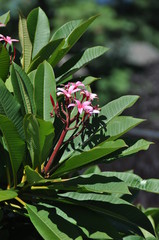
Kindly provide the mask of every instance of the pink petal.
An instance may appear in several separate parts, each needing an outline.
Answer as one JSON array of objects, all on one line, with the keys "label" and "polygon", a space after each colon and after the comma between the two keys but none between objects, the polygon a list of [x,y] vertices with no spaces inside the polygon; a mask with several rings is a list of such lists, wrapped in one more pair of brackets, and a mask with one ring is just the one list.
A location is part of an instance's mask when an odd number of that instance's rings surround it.
[{"label": "pink petal", "polygon": [[81,115],[83,111],[83,108],[79,108],[78,110]]},{"label": "pink petal", "polygon": [[59,92],[58,91],[57,96],[63,95],[65,93],[61,92]]},{"label": "pink petal", "polygon": [[0,23],[0,27],[5,27],[6,25],[2,23]]},{"label": "pink petal", "polygon": [[72,93],[73,89],[74,91],[74,86],[70,86],[68,89],[68,92]]},{"label": "pink petal", "polygon": [[97,98],[97,94],[91,93],[90,94],[90,99],[92,100],[96,98]]},{"label": "pink petal", "polygon": [[81,104],[84,106],[84,107],[90,105],[92,103],[90,101],[86,101]]},{"label": "pink petal", "polygon": [[73,107],[77,105],[73,103],[71,104],[70,105],[69,103],[68,108],[70,107]]}]

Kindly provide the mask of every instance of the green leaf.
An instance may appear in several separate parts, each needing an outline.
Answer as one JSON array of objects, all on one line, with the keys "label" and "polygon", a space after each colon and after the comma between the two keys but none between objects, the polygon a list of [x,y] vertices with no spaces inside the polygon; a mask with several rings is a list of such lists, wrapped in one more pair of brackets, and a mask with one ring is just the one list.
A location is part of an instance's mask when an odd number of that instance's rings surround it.
[{"label": "green leaf", "polygon": [[83,84],[86,85],[84,86],[92,84],[93,82],[98,80],[101,78],[91,77],[93,76],[89,76],[87,77],[83,80]]},{"label": "green leaf", "polygon": [[[55,204],[61,211],[65,213],[65,215],[63,214],[59,215],[74,224],[79,226],[81,229],[86,235],[83,239],[99,239],[101,236],[101,239],[116,239],[121,240],[121,238],[119,234],[115,228],[111,223],[106,215],[98,213],[94,211],[83,206],[72,204],[70,201],[68,206],[68,204],[64,202],[60,203],[59,202]],[[67,218],[64,216],[68,216]]]},{"label": "green leaf", "polygon": [[50,34],[50,28],[48,19],[46,15],[42,9],[38,7],[38,8],[32,10],[29,14],[27,20],[27,25],[30,38],[31,41],[33,46],[32,54],[32,58],[34,58],[41,49],[49,42]]},{"label": "green leaf", "polygon": [[145,120],[141,119],[140,119],[127,116],[120,116],[113,118],[107,125],[107,135],[111,136],[110,137],[109,140],[114,140],[118,138],[135,127],[139,124]]},{"label": "green leaf", "polygon": [[9,54],[7,50],[2,44],[1,42],[0,45],[0,67],[1,65],[0,70],[0,77],[4,82],[7,77],[9,72],[10,60]]},{"label": "green leaf", "polygon": [[1,130],[9,153],[11,165],[12,167],[13,176],[14,180],[14,184],[16,184],[16,175],[19,168],[24,159],[25,155],[25,143],[20,137],[12,121],[7,118],[6,116],[0,115],[0,130]]},{"label": "green leaf", "polygon": [[100,112],[99,116],[103,115],[106,116],[107,119],[106,122],[107,123],[115,117],[119,115],[126,109],[132,106],[133,106],[133,104],[137,101],[139,97],[134,95],[135,96],[131,95],[125,95],[127,96],[123,96],[110,102],[101,108],[101,112]]},{"label": "green leaf", "polygon": [[17,192],[16,192],[12,190],[0,190],[0,202],[3,201],[9,200],[14,198],[18,195]]},{"label": "green leaf", "polygon": [[143,179],[140,177],[132,173],[128,172],[104,172],[100,173],[104,176],[108,176],[110,177],[114,176],[120,179],[126,183],[129,187],[145,191],[155,193],[159,193],[159,179],[146,179],[148,180]]},{"label": "green leaf", "polygon": [[54,177],[56,176],[60,176],[60,175],[76,169],[83,166],[93,162],[115,151],[126,146],[124,141],[122,140],[118,140],[116,141],[104,142],[91,149],[87,151],[84,151],[81,153],[77,151],[67,160],[61,164],[58,169],[54,172],[52,176]]},{"label": "green leaf", "polygon": [[2,23],[6,25],[9,21],[10,19],[10,11],[8,11],[8,12],[0,16],[0,23]]},{"label": "green leaf", "polygon": [[34,170],[37,166],[41,171],[41,164],[46,160],[51,149],[54,135],[54,130],[53,126],[51,122],[47,122],[41,119],[36,119],[34,115],[29,114],[25,116],[24,121],[24,127],[27,144],[30,154],[32,161],[32,165]]},{"label": "green leaf", "polygon": [[151,144],[154,144],[151,142],[147,141],[143,139],[138,140],[134,145],[133,145],[128,148],[121,153],[121,157],[124,157],[138,152],[142,150],[147,150]]},{"label": "green leaf", "polygon": [[34,81],[37,69],[35,70],[34,70],[28,74],[28,76],[30,79],[32,85],[34,86]]},{"label": "green leaf", "polygon": [[86,192],[105,193],[115,193],[126,194],[130,194],[126,183],[122,182],[122,181],[115,177],[105,177],[99,174],[90,174],[88,175],[82,175],[77,177],[71,178],[71,179],[55,183],[55,184],[51,186],[56,189],[65,190],[76,190],[80,192]]},{"label": "green leaf", "polygon": [[131,236],[124,237],[123,240],[144,240],[145,238],[137,236],[135,236],[131,235]]},{"label": "green leaf", "polygon": [[118,204],[116,205],[121,204],[121,205],[128,204],[129,206],[129,203],[124,200],[114,196],[102,194],[92,193],[85,193],[71,192],[68,192],[64,193],[59,193],[58,196],[79,201],[80,202],[90,201],[91,203],[91,201],[98,202],[105,202],[107,203]]},{"label": "green leaf", "polygon": [[76,55],[70,59],[60,67],[56,73],[57,81],[59,83],[61,83],[63,80],[64,79],[68,77],[74,73],[78,71],[78,70],[86,65],[94,59],[95,59],[105,53],[108,49],[104,47],[98,46],[96,47],[88,48],[88,49],[81,53]]},{"label": "green leaf", "polygon": [[52,121],[52,119],[50,116],[51,110],[52,112],[53,107],[50,100],[50,94],[51,94],[54,100],[54,101],[56,105],[56,87],[55,78],[53,70],[51,66],[48,62],[45,61],[41,64],[40,64],[37,70],[34,81],[34,96],[36,108],[36,115],[42,118],[42,119]]},{"label": "green leaf", "polygon": [[83,172],[84,176],[86,174],[100,174],[101,172],[101,170],[99,166],[98,165],[94,165],[89,167]]},{"label": "green leaf", "polygon": [[54,136],[54,128],[52,123],[48,121],[44,121],[43,119],[38,119],[37,117],[37,119],[39,126],[40,145],[41,156],[42,162],[40,163],[43,163],[47,158],[50,152],[50,151],[52,148]]},{"label": "green leaf", "polygon": [[26,115],[28,113],[35,112],[35,108],[33,98],[33,86],[30,80],[30,79],[25,72],[21,67],[14,63],[12,67],[11,76],[12,83],[15,95],[20,104],[21,104],[23,112],[23,114],[25,110]]},{"label": "green leaf", "polygon": [[58,240],[70,240],[75,239],[82,240],[82,237],[80,237],[80,230],[74,225],[70,222],[66,221],[61,215],[68,219],[68,218],[64,212],[58,208],[53,206],[50,206],[46,204],[41,206],[36,206],[38,207],[28,204],[26,204],[26,208],[28,212],[31,221],[41,236],[46,240],[51,240],[49,239]]},{"label": "green leaf", "polygon": [[32,45],[30,40],[28,31],[27,27],[27,23],[26,19],[22,16],[19,16],[19,37],[22,48],[23,57],[22,60],[22,65],[25,71],[27,70],[29,65],[31,61],[32,49]]},{"label": "green leaf", "polygon": [[51,39],[52,40],[56,40],[62,38],[67,38],[74,29],[78,26],[79,26],[79,24],[83,21],[79,20],[74,20],[66,23],[57,30],[53,35]]},{"label": "green leaf", "polygon": [[[77,23],[77,21],[72,23],[72,22],[65,25],[56,32],[54,36],[51,40],[56,39],[57,39],[57,36],[61,38],[65,37],[65,43],[64,47],[60,50],[59,51],[51,65],[54,67],[66,54],[73,46],[84,33],[92,22],[97,18],[97,16],[93,16],[87,20],[80,23],[79,20]],[[67,29],[66,31],[64,30]]]},{"label": "green leaf", "polygon": [[72,47],[85,32],[93,21],[99,16],[97,15],[90,17],[89,19],[82,22],[75,28],[73,30],[68,36],[66,39],[67,44]]},{"label": "green leaf", "polygon": [[13,88],[11,80],[11,79],[10,75],[9,78],[5,81],[5,85],[9,91],[9,92],[13,93]]},{"label": "green leaf", "polygon": [[43,47],[33,59],[29,67],[28,72],[28,73],[32,71],[37,68],[39,64],[43,62],[45,60],[47,60],[52,66],[52,63],[56,57],[59,51],[62,47],[64,44],[64,39],[57,39],[59,40],[52,41],[47,44],[47,45]]},{"label": "green leaf", "polygon": [[23,118],[20,111],[20,106],[19,104],[13,96],[8,90],[2,80],[0,78],[0,113],[6,115],[14,124],[15,125],[20,136],[24,139],[23,119]]},{"label": "green leaf", "polygon": [[28,166],[25,166],[25,173],[27,178],[27,182],[32,185],[42,180],[44,180],[44,179],[39,173]]},{"label": "green leaf", "polygon": [[90,193],[67,192],[67,193],[58,194],[58,195],[67,199],[78,205],[81,205],[91,209],[97,212],[99,212],[105,214],[111,218],[115,219],[120,222],[125,224],[125,225],[129,224],[133,226],[133,225],[137,227],[139,226],[143,228],[153,234],[154,234],[154,232],[151,224],[148,218],[138,209],[129,203],[117,197],[109,195]]}]

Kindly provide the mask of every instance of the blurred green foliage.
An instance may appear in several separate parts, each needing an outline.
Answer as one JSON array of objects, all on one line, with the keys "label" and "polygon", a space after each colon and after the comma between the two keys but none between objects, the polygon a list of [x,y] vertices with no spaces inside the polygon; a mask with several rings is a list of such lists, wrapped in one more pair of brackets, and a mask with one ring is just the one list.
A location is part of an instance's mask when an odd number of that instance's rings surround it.
[{"label": "blurred green foliage", "polygon": [[[20,10],[26,15],[34,7],[39,6],[43,9],[51,20],[50,24],[53,32],[54,31],[68,21],[75,19],[83,19],[93,15],[99,14],[99,16],[95,23],[93,23],[88,32],[71,51],[76,53],[79,48],[81,49],[96,45],[97,44],[104,45],[110,48],[109,54],[101,59],[95,61],[89,68],[91,75],[102,77],[103,80],[96,84],[97,90],[102,103],[103,104],[108,101],[123,94],[130,89],[131,83],[130,84],[131,75],[135,68],[129,64],[125,63],[125,57],[127,53],[127,44],[133,41],[143,41],[148,42],[159,48],[159,23],[158,19],[159,5],[159,1],[153,0],[113,0],[109,1],[89,0],[47,0],[43,1],[39,0],[19,0],[9,1],[0,0],[0,12],[1,14],[11,8],[11,13],[14,17],[16,22],[18,19],[18,10]],[[10,29],[15,33],[16,29]],[[103,4],[98,3],[103,1]]]}]

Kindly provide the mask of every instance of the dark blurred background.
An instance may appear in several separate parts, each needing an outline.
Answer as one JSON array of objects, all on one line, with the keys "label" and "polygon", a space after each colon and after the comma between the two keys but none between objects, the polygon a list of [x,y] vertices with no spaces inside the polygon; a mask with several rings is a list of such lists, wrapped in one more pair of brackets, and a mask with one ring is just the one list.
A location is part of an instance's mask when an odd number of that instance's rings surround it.
[{"label": "dark blurred background", "polygon": [[[49,18],[52,32],[65,23],[70,20],[87,18],[93,15],[101,14],[91,26],[88,31],[73,48],[70,54],[77,52],[81,49],[97,45],[101,45],[110,48],[106,55],[91,63],[83,72],[79,72],[79,75],[86,74],[94,76],[101,77],[101,80],[96,82],[94,89],[99,95],[101,106],[109,101],[126,94],[132,94],[139,95],[140,99],[136,105],[125,113],[137,117],[147,119],[143,124],[131,131],[127,137],[136,138],[144,138],[155,143],[148,151],[139,153],[128,159],[123,159],[114,163],[101,167],[105,170],[123,171],[132,169],[143,178],[159,178],[159,1],[157,0],[44,0],[0,0],[0,15],[11,9],[11,16],[12,22],[8,24],[7,33],[14,38],[18,36],[18,10],[22,11],[25,16],[35,7],[40,6],[45,12]],[[143,193],[138,196],[137,201],[146,206],[159,206],[159,196]]]}]

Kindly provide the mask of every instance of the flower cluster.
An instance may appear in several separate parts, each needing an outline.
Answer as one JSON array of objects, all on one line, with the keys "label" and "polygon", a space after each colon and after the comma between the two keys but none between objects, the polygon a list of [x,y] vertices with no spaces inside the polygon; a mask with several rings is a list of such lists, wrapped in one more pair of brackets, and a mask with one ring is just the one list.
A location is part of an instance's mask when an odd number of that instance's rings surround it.
[{"label": "flower cluster", "polygon": [[[65,97],[63,102],[62,100],[60,105],[57,100],[56,104],[52,96],[50,95],[51,102],[53,107],[53,111],[51,112],[51,116],[54,117],[54,113],[63,123],[63,129],[59,139],[56,146],[55,147],[52,154],[49,159],[44,169],[44,172],[46,176],[49,174],[53,166],[53,163],[56,162],[56,157],[58,152],[65,143],[73,139],[79,135],[84,130],[86,123],[89,119],[92,114],[98,114],[100,111],[98,105],[94,106],[93,101],[94,99],[98,99],[97,94],[88,91],[83,83],[79,81],[75,82],[77,83],[71,82],[70,81],[67,85],[63,85],[62,87],[57,88],[57,96],[61,96]],[[67,141],[64,142],[65,137],[67,133],[70,130],[75,130]]]},{"label": "flower cluster", "polygon": [[[71,124],[71,130],[76,128],[77,129],[80,125],[84,126],[92,114],[97,114],[101,111],[100,110],[98,105],[93,106],[93,101],[94,99],[98,99],[97,94],[89,92],[86,88],[86,87],[82,82],[78,81],[76,83],[72,82],[70,82],[66,85],[57,88],[57,96],[64,96],[64,100],[63,103],[62,101],[60,107],[58,101],[55,105],[55,103],[51,95],[50,96],[51,101],[53,106],[53,110],[51,113],[51,117],[54,117],[54,113],[58,118],[60,118],[62,122],[66,125],[68,131]],[[73,122],[74,123],[75,123],[74,127],[72,127]],[[76,109],[76,111],[72,110]]]},{"label": "flower cluster", "polygon": [[[64,95],[66,106],[67,108],[77,107],[79,114],[81,114],[84,112],[85,115],[89,116],[93,114],[94,113],[99,113],[99,109],[98,106],[93,106],[92,102],[96,97],[97,99],[97,94],[92,93],[88,91],[87,91],[85,86],[82,82],[78,81],[76,83],[70,82],[62,88],[57,88],[57,96]],[[77,99],[77,92],[79,92],[78,97],[82,99]]]},{"label": "flower cluster", "polygon": [[19,40],[15,39],[10,39],[12,38],[8,36],[4,37],[1,33],[0,36],[0,41],[4,41],[6,45],[8,43],[10,46],[12,43],[13,42],[19,42]]},{"label": "flower cluster", "polygon": [[[4,35],[0,34],[0,42],[4,42],[5,43],[4,46],[6,49],[7,44],[12,45],[13,42],[18,42],[20,41],[16,39],[12,39],[10,36],[6,36],[6,38]],[[13,57],[11,54],[10,58],[10,62],[14,61],[15,57],[16,51],[15,47],[13,47],[14,52],[13,50]],[[5,27],[6,25],[2,23],[0,23],[0,27]]]}]

